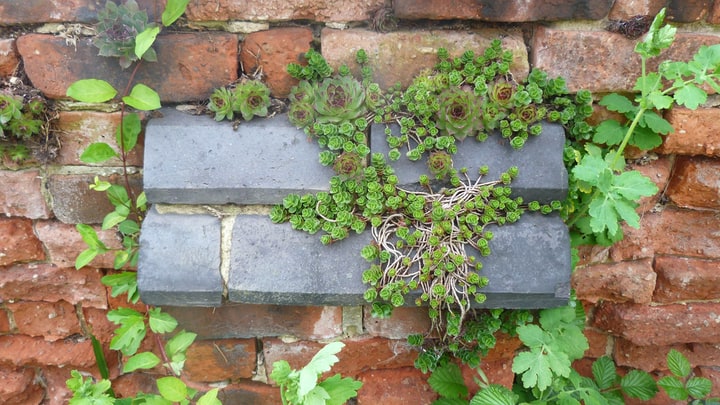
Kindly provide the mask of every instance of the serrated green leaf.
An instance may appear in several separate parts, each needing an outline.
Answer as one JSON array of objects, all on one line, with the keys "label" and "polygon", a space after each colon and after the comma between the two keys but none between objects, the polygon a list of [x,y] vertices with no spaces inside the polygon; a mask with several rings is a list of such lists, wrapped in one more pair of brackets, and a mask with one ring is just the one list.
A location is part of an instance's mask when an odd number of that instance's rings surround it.
[{"label": "serrated green leaf", "polygon": [[142,59],[146,53],[151,47],[155,41],[157,36],[161,29],[157,26],[152,26],[146,28],[136,36],[135,41],[135,48],[134,52],[138,59]]},{"label": "serrated green leaf", "polygon": [[126,317],[121,320],[116,321],[111,318],[112,311],[107,314],[108,319],[116,323],[121,323],[120,327],[116,329],[113,337],[110,343],[110,349],[121,351],[125,356],[130,356],[136,353],[140,345],[146,334],[146,328],[142,314],[138,317]]},{"label": "serrated green leaf", "polygon": [[130,113],[123,116],[122,125],[118,126],[116,130],[116,141],[119,147],[127,152],[131,151],[136,146],[138,137],[142,129],[140,117],[137,113]]},{"label": "serrated green leaf", "polygon": [[288,381],[288,377],[292,371],[292,369],[287,361],[283,360],[280,360],[273,363],[273,369],[269,377],[278,384],[284,384]]},{"label": "serrated green leaf", "polygon": [[85,163],[100,163],[108,160],[115,157],[118,157],[118,155],[108,144],[101,142],[97,143],[94,143],[88,146],[83,152],[80,157],[80,160]]},{"label": "serrated green leaf", "polygon": [[621,378],[620,385],[624,393],[634,398],[645,400],[649,400],[657,394],[658,390],[657,385],[649,373],[639,370],[631,370],[628,374]]},{"label": "serrated green leaf", "polygon": [[687,358],[681,353],[675,349],[671,349],[668,353],[666,358],[669,370],[675,375],[681,378],[687,377],[690,373],[691,369],[691,365]]},{"label": "serrated green leaf", "polygon": [[595,361],[592,366],[592,373],[596,383],[601,390],[607,389],[614,385],[618,378],[618,375],[616,371],[616,366],[609,356],[603,356]]},{"label": "serrated green leaf", "polygon": [[657,385],[663,389],[671,399],[684,401],[688,399],[689,395],[688,391],[680,380],[673,377],[667,376],[658,380]]},{"label": "serrated green leaf", "polygon": [[121,294],[126,293],[128,294],[128,301],[131,301],[132,297],[138,295],[137,290],[137,274],[134,272],[122,272],[122,273],[107,275],[102,278],[101,281],[104,285],[111,287],[111,296],[116,297]]},{"label": "serrated green leaf", "polygon": [[140,369],[150,369],[156,366],[160,363],[160,359],[152,352],[143,352],[135,355],[129,358],[125,364],[123,368],[123,373],[128,373]]},{"label": "serrated green leaf", "polygon": [[595,134],[593,137],[593,142],[600,144],[613,145],[617,145],[621,143],[627,131],[627,128],[614,119],[604,121],[597,126]]},{"label": "serrated green leaf", "polygon": [[605,96],[600,100],[599,104],[607,108],[608,110],[618,112],[623,114],[628,113],[632,113],[634,114],[637,108],[627,97],[614,93],[612,93]]},{"label": "serrated green leaf", "polygon": [[81,252],[77,257],[75,261],[75,269],[79,269],[86,266],[92,262],[92,260],[100,253],[96,250],[91,248],[92,249],[87,249]]},{"label": "serrated green leaf", "polygon": [[572,169],[572,174],[579,180],[586,182],[591,185],[596,187],[605,182],[608,175],[612,175],[609,165],[601,156],[587,155],[581,160],[581,162]]},{"label": "serrated green leaf", "polygon": [[207,392],[198,399],[197,405],[222,405],[221,401],[217,398],[219,390],[218,388],[214,388]]},{"label": "serrated green leaf", "polygon": [[331,398],[330,397],[326,390],[320,386],[315,386],[307,393],[302,397],[302,405],[325,405],[327,400]]},{"label": "serrated green leaf", "polygon": [[678,90],[674,94],[674,99],[679,105],[683,105],[688,108],[694,110],[707,101],[707,93],[703,90],[692,83],[688,83],[683,86]]},{"label": "serrated green leaf", "polygon": [[521,379],[524,387],[529,388],[537,387],[541,391],[543,391],[552,384],[552,373],[550,369],[550,365],[546,356],[538,349],[519,353],[513,360],[512,370],[515,374],[522,375]]},{"label": "serrated green leaf", "polygon": [[673,97],[664,94],[660,91],[653,91],[648,96],[648,101],[652,104],[651,108],[664,109],[669,109],[672,105],[674,100]]},{"label": "serrated green leaf", "polygon": [[161,108],[160,98],[157,92],[146,85],[140,84],[136,84],[131,91],[130,95],[123,97],[123,101],[130,106],[139,110],[148,111]]},{"label": "serrated green leaf", "polygon": [[429,385],[433,388],[433,390],[443,397],[450,398],[467,398],[468,394],[468,389],[463,380],[462,374],[459,367],[454,363],[450,362],[435,369],[428,380]]},{"label": "serrated green leaf", "polygon": [[669,47],[674,40],[676,28],[668,25],[662,25],[665,17],[665,8],[662,8],[655,17],[648,32],[645,36],[642,42],[636,43],[635,52],[646,58],[657,56],[665,49]]},{"label": "serrated green leaf", "polygon": [[164,26],[169,26],[177,20],[181,16],[185,13],[189,0],[168,0],[167,4],[164,11],[163,11],[161,19]]},{"label": "serrated green leaf", "polygon": [[518,336],[523,343],[530,348],[539,347],[546,343],[545,337],[545,333],[538,325],[532,324],[527,324],[521,326],[516,329]]},{"label": "serrated green leaf", "polygon": [[712,381],[706,378],[698,377],[692,377],[686,382],[685,386],[689,394],[694,398],[700,399],[704,398],[709,395],[712,389]]},{"label": "serrated green leaf", "polygon": [[325,372],[329,371],[334,364],[339,360],[336,355],[345,345],[341,342],[333,342],[328,344],[324,347],[312,358],[308,364],[299,371],[298,392],[298,396],[303,397],[312,389],[316,386],[317,382],[318,376]]},{"label": "serrated green leaf", "polygon": [[151,330],[156,333],[168,333],[173,331],[177,326],[177,320],[169,314],[161,311],[161,308],[153,308],[148,312],[149,318],[149,325]]},{"label": "serrated green leaf", "polygon": [[328,393],[329,397],[324,404],[329,405],[344,405],[349,399],[357,396],[357,391],[363,386],[362,382],[353,379],[349,377],[342,378],[340,374],[337,374],[321,382],[319,385],[321,387]]},{"label": "serrated green leaf", "polygon": [[[643,76],[638,77],[635,84],[633,90],[643,95],[647,95],[662,91],[662,78],[659,73],[651,72]],[[624,114],[630,119],[634,119],[636,112],[632,112]],[[644,102],[642,99],[640,99],[641,106]],[[646,109],[651,106],[643,105]]]},{"label": "serrated green leaf", "polygon": [[478,392],[472,399],[469,405],[515,405],[519,397],[507,388],[503,386],[495,384],[492,384]]},{"label": "serrated green leaf", "polygon": [[468,405],[468,401],[466,400],[455,398],[442,398],[442,397],[438,399],[434,401],[433,401],[431,405]]},{"label": "serrated green leaf", "polygon": [[670,123],[666,120],[656,113],[651,111],[648,111],[643,114],[642,121],[643,124],[656,133],[666,135],[675,131]]},{"label": "serrated green leaf", "polygon": [[648,197],[654,195],[658,192],[658,189],[654,182],[637,170],[630,170],[615,176],[613,183],[613,190],[626,199],[632,201],[636,201],[643,197]]},{"label": "serrated green leaf", "polygon": [[107,81],[96,79],[83,79],[75,82],[70,85],[67,90],[66,95],[78,101],[90,103],[102,103],[111,100],[117,95],[117,91]]},{"label": "serrated green leaf", "polygon": [[187,398],[188,394],[188,388],[184,382],[176,377],[169,376],[158,379],[156,383],[160,394],[166,399],[173,402],[180,402]]},{"label": "serrated green leaf", "polygon": [[629,144],[637,147],[643,150],[649,150],[661,145],[662,143],[662,137],[653,131],[648,128],[640,126],[637,126],[634,131],[630,139]]},{"label": "serrated green leaf", "polygon": [[590,225],[593,233],[602,233],[606,228],[612,235],[617,232],[619,227],[618,223],[619,219],[616,211],[614,205],[609,199],[607,194],[603,194],[597,198],[593,199],[589,205],[589,209],[588,212],[591,218]]}]

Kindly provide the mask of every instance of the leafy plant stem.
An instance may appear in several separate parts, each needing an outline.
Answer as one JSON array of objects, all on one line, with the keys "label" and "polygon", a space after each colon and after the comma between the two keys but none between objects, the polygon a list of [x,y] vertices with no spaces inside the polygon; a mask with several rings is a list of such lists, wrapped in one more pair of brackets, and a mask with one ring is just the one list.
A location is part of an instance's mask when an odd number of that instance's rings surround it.
[{"label": "leafy plant stem", "polygon": [[[128,167],[127,163],[128,159],[128,153],[125,144],[125,138],[123,132],[124,131],[122,123],[124,119],[126,106],[125,102],[121,102],[120,121],[121,123],[119,127],[120,135],[120,141],[121,157],[123,173],[124,186],[127,192],[131,202],[137,201],[134,191],[130,185]],[[142,64],[142,59],[137,61],[131,73],[130,77],[123,92],[123,96],[130,94],[130,89],[139,68]],[[134,203],[131,203],[129,208],[138,222],[141,222],[142,216]]]}]

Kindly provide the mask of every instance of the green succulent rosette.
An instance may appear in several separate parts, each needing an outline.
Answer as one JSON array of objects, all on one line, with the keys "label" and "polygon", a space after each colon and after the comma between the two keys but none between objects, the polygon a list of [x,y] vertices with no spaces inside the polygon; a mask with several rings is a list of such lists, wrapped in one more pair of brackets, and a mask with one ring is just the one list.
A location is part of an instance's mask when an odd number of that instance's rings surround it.
[{"label": "green succulent rosette", "polygon": [[235,96],[234,109],[240,112],[244,120],[249,121],[255,116],[267,116],[270,103],[270,90],[264,83],[257,81],[248,81],[238,86],[235,90]]},{"label": "green succulent rosette", "polygon": [[221,121],[225,119],[232,120],[234,116],[233,103],[234,96],[231,91],[226,88],[219,88],[214,91],[209,100],[208,109],[216,114],[214,118],[217,121]]},{"label": "green succulent rosette", "polygon": [[465,91],[459,88],[451,88],[442,92],[439,97],[439,103],[440,107],[437,113],[437,125],[439,129],[449,135],[461,140],[468,136],[473,136],[482,126],[481,111],[477,97],[473,92]]},{"label": "green succulent rosette", "polygon": [[[98,23],[96,27],[97,34],[93,40],[93,44],[98,48],[100,56],[118,57],[121,68],[126,68],[138,59],[135,53],[136,36],[150,26],[146,12],[141,10],[135,0],[129,0],[124,4],[119,6],[111,1],[107,1],[105,9],[98,12]],[[154,49],[150,48],[143,54],[143,59],[150,61],[157,61],[157,56]]]},{"label": "green succulent rosette", "polygon": [[326,79],[319,85],[315,94],[315,109],[318,115],[317,121],[321,123],[336,123],[355,119],[365,114],[367,110],[365,103],[365,91],[361,83],[357,80],[350,76],[343,76],[339,77]]},{"label": "green succulent rosette", "polygon": [[311,125],[315,120],[315,111],[313,107],[310,103],[302,102],[291,102],[288,113],[288,118],[291,124],[298,128],[304,128]]}]

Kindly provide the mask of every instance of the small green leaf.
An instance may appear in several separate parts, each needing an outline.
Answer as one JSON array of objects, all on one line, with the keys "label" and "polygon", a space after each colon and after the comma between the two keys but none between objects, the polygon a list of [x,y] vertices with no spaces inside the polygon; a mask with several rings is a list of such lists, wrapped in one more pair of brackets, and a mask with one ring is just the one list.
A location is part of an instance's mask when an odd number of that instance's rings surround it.
[{"label": "small green leaf", "polygon": [[119,224],[118,229],[122,234],[127,235],[131,235],[135,234],[139,232],[141,228],[139,226],[136,221],[132,220],[125,220]]},{"label": "small green leaf", "polygon": [[654,132],[665,135],[674,132],[674,129],[670,123],[655,112],[649,111],[642,115],[642,123]]},{"label": "small green leaf", "polygon": [[683,105],[690,109],[694,110],[707,101],[707,93],[703,90],[695,85],[690,83],[685,85],[675,92],[674,97],[675,101],[680,105]]},{"label": "small green leaf", "polygon": [[167,400],[174,402],[180,402],[186,399],[188,395],[188,388],[184,382],[176,377],[168,376],[169,377],[164,377],[157,380],[157,386],[160,393]]},{"label": "small green leaf", "polygon": [[673,97],[666,95],[662,94],[662,92],[658,91],[653,91],[648,96],[648,100],[654,108],[661,109],[668,109],[672,106],[673,102]]},{"label": "small green leaf", "polygon": [[275,383],[280,384],[284,384],[288,382],[288,377],[292,371],[292,369],[287,361],[283,360],[278,361],[274,362],[272,367],[273,369],[270,375],[270,377]]},{"label": "small green leaf", "polygon": [[504,386],[493,384],[479,391],[472,399],[469,405],[514,405],[518,403],[518,396]]},{"label": "small green leaf", "polygon": [[86,266],[97,256],[99,252],[93,249],[86,249],[79,254],[76,259],[75,264],[75,269],[79,269]]},{"label": "small green leaf", "polygon": [[611,119],[609,120],[605,120],[596,127],[596,132],[593,138],[594,143],[612,145],[617,145],[621,143],[628,129],[615,120]]},{"label": "small green leaf", "polygon": [[116,142],[119,147],[127,152],[131,151],[136,145],[138,137],[142,129],[140,117],[137,113],[131,113],[123,116],[122,125],[118,126],[116,130]]},{"label": "small green leaf", "polygon": [[103,220],[102,227],[103,230],[107,230],[112,228],[127,219],[127,217],[118,213],[117,211],[112,211],[105,216]]},{"label": "small green leaf", "polygon": [[111,100],[117,95],[117,91],[107,81],[96,79],[83,79],[75,82],[70,85],[67,90],[66,95],[78,101],[90,103],[102,103]]},{"label": "small green leaf", "polygon": [[167,27],[173,23],[181,16],[185,13],[189,0],[168,0],[166,7],[162,14],[162,24]]},{"label": "small green leaf", "polygon": [[669,370],[675,375],[681,378],[687,377],[690,373],[691,369],[691,365],[687,358],[681,353],[675,349],[671,349],[667,355],[667,362]]},{"label": "small green leaf", "polygon": [[118,154],[106,143],[101,142],[99,143],[94,143],[88,146],[83,152],[79,159],[85,163],[100,163],[108,160],[115,157],[118,157]]},{"label": "small green leaf", "polygon": [[152,26],[147,28],[143,31],[138,34],[135,39],[135,55],[139,58],[137,59],[142,59],[148,49],[150,49],[160,31],[160,27],[156,26]]},{"label": "small green leaf", "polygon": [[661,387],[667,394],[671,399],[684,401],[688,399],[689,393],[681,381],[677,378],[669,376],[667,376],[658,380],[657,385]]},{"label": "small green leaf", "polygon": [[335,374],[335,375],[321,382],[318,386],[324,389],[330,397],[326,400],[325,405],[344,405],[349,399],[357,396],[357,391],[363,386],[362,382],[353,379],[349,377],[342,378],[340,374]]},{"label": "small green leaf", "polygon": [[214,388],[207,392],[198,399],[197,405],[222,405],[221,401],[217,398],[219,390],[218,388]]},{"label": "small green leaf", "polygon": [[173,331],[177,325],[177,320],[168,313],[162,312],[160,308],[153,308],[148,312],[149,316],[149,324],[152,331],[156,333],[168,333]]},{"label": "small green leaf", "polygon": [[601,390],[609,389],[616,381],[618,377],[614,362],[607,356],[603,356],[595,361],[592,366],[592,373],[596,383]]},{"label": "small green leaf", "polygon": [[188,348],[194,341],[197,336],[195,333],[189,332],[183,330],[179,332],[172,338],[166,343],[165,348],[166,352],[171,359],[178,353],[185,352]]},{"label": "small green leaf", "polygon": [[125,364],[123,368],[123,373],[128,373],[140,369],[150,369],[156,366],[160,363],[160,359],[152,352],[143,352],[135,355],[129,358]]},{"label": "small green leaf", "polygon": [[623,114],[628,113],[634,113],[638,108],[626,97],[615,93],[611,93],[603,97],[599,103],[600,105],[605,106],[608,110],[618,112]]},{"label": "small green leaf", "polygon": [[696,377],[691,377],[687,382],[685,386],[689,393],[693,398],[700,399],[704,398],[709,395],[712,389],[712,381],[706,378]]},{"label": "small green leaf", "polygon": [[103,253],[108,250],[104,243],[100,240],[94,228],[88,225],[84,224],[77,224],[76,227],[77,230],[80,234],[83,240],[90,248],[99,252],[99,253]]},{"label": "small green leaf", "polygon": [[307,365],[301,369],[299,373],[298,390],[298,396],[303,397],[316,386],[318,377],[323,373],[329,371],[333,365],[339,360],[336,355],[345,345],[341,342],[331,342],[324,347],[317,353],[313,357]]},{"label": "small green leaf", "polygon": [[429,385],[433,388],[433,390],[443,397],[452,398],[466,398],[468,395],[468,389],[463,380],[462,374],[458,366],[454,363],[450,362],[435,369],[428,380]]},{"label": "small green leaf", "polygon": [[141,84],[135,84],[129,96],[123,97],[123,101],[127,104],[139,110],[148,111],[161,108],[160,98],[157,92],[145,85]]},{"label": "small green leaf", "polygon": [[620,384],[623,392],[632,397],[648,401],[657,394],[658,390],[656,383],[648,373],[640,370],[631,370],[628,374],[621,378]]},{"label": "small green leaf", "polygon": [[137,291],[137,274],[133,271],[127,271],[122,273],[107,275],[100,280],[105,285],[111,287],[111,296],[116,297],[121,294],[126,293],[128,294],[128,301],[134,303],[139,299],[139,295]]}]

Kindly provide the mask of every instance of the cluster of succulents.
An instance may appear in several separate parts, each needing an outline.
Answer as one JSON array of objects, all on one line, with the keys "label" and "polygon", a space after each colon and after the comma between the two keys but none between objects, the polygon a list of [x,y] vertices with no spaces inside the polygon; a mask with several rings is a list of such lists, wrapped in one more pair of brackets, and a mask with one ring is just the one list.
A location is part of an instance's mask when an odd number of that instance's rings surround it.
[{"label": "cluster of succulents", "polygon": [[216,89],[211,96],[209,102],[208,109],[215,114],[215,120],[220,121],[226,119],[233,120],[236,113],[239,113],[245,121],[249,121],[255,116],[263,117],[268,115],[268,109],[271,103],[270,96],[270,90],[264,83],[254,80],[249,80],[239,84],[232,89],[224,88]]},{"label": "cluster of succulents", "polygon": [[[140,9],[135,0],[127,0],[125,3],[118,5],[111,1],[107,1],[104,9],[98,12],[98,23],[96,27],[96,35],[93,40],[93,44],[99,49],[99,55],[119,58],[119,63],[122,68],[127,68],[138,58],[135,52],[136,36],[147,28],[151,27],[153,23],[148,23],[148,17],[146,12]],[[143,56],[143,60],[157,61],[157,55],[153,48],[149,48]]]},{"label": "cluster of succulents", "polygon": [[45,122],[44,117],[46,109],[46,101],[40,97],[34,97],[25,102],[22,97],[6,94],[0,94],[0,141],[4,141],[0,146],[0,156],[7,156],[14,161],[20,161],[28,158],[30,154],[29,148],[24,143],[40,133]]}]

